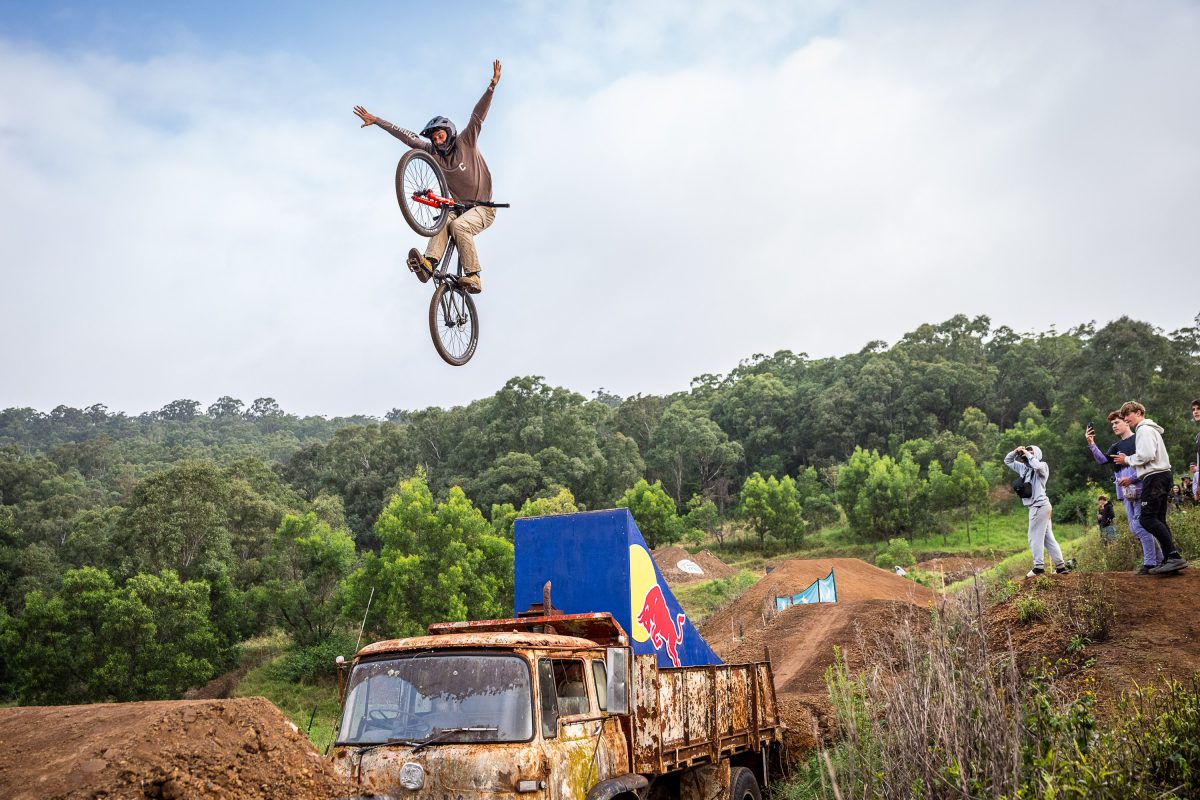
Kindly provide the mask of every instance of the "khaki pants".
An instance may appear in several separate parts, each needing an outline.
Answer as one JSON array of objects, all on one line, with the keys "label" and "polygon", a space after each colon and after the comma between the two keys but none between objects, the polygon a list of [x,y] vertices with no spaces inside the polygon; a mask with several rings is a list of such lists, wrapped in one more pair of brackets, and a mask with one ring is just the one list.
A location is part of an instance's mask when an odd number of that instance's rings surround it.
[{"label": "khaki pants", "polygon": [[488,207],[475,207],[458,216],[451,212],[448,222],[437,235],[431,239],[425,253],[426,257],[441,260],[446,249],[449,235],[453,236],[460,253],[460,257],[464,274],[477,273],[481,269],[476,248],[473,240],[474,236],[486,229],[493,223],[496,209]]}]

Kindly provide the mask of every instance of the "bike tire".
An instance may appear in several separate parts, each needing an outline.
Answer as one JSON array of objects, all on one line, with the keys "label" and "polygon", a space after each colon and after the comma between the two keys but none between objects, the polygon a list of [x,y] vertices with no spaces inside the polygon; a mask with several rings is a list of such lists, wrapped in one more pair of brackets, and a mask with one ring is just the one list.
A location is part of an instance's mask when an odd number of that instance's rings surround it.
[{"label": "bike tire", "polygon": [[461,366],[467,363],[475,352],[478,340],[479,323],[475,305],[470,294],[447,281],[442,281],[434,292],[429,309],[429,329],[435,348],[442,359],[453,366]]},{"label": "bike tire", "polygon": [[439,233],[446,224],[449,216],[449,209],[432,207],[416,202],[412,197],[415,192],[431,189],[443,198],[449,195],[447,182],[443,171],[430,155],[421,150],[411,148],[400,160],[397,167],[395,180],[398,204],[406,221],[417,234],[426,237],[432,237]]}]

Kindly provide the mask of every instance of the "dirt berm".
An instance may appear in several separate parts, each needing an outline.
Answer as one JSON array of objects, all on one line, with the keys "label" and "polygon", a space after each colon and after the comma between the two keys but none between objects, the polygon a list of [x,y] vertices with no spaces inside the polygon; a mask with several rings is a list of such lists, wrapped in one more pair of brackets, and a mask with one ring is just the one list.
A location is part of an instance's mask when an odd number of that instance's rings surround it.
[{"label": "dirt berm", "polygon": [[[832,727],[824,679],[827,668],[833,664],[835,647],[842,648],[851,667],[863,666],[858,646],[859,629],[868,631],[892,624],[898,614],[935,602],[937,593],[913,581],[851,557],[784,561],[732,603],[714,613],[700,626],[701,634],[720,656],[731,663],[761,660],[769,649],[781,713],[790,730],[786,743],[792,754],[802,753],[829,737]],[[796,594],[834,570],[838,602],[796,606],[775,613],[775,597]]]},{"label": "dirt berm", "polygon": [[178,800],[325,800],[357,793],[355,788],[341,782],[321,756],[273,704],[261,697],[224,700],[173,701],[0,709],[0,795],[4,800],[85,799],[112,798]]},{"label": "dirt berm", "polygon": [[[669,585],[673,586],[698,581],[728,578],[739,571],[727,565],[709,551],[705,550],[693,555],[679,545],[654,550],[651,555]],[[687,571],[680,565],[682,561],[689,570],[699,569],[701,572]]]}]

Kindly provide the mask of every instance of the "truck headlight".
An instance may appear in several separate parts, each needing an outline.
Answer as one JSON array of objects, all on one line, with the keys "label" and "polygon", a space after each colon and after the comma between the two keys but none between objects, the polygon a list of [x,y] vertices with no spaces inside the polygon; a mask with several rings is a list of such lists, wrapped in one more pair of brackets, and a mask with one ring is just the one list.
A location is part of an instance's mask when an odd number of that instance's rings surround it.
[{"label": "truck headlight", "polygon": [[418,790],[424,785],[425,779],[425,773],[423,767],[419,764],[410,762],[404,764],[399,773],[399,782],[405,789],[412,790]]}]

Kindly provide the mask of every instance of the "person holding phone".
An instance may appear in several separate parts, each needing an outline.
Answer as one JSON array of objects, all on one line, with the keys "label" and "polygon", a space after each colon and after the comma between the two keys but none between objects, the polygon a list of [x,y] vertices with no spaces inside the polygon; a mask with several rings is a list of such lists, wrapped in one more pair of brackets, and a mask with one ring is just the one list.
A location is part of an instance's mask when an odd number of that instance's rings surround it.
[{"label": "person holding phone", "polygon": [[1123,404],[1119,411],[1135,432],[1135,451],[1130,456],[1118,452],[1113,459],[1116,464],[1135,466],[1137,476],[1142,482],[1141,500],[1143,525],[1158,541],[1164,553],[1164,561],[1150,571],[1153,575],[1166,574],[1186,568],[1188,563],[1175,546],[1166,517],[1173,477],[1161,427],[1145,416],[1146,409],[1140,402],[1130,401]]},{"label": "person holding phone", "polygon": [[1045,574],[1044,557],[1049,554],[1056,574],[1065,574],[1069,571],[1053,532],[1051,519],[1052,509],[1046,490],[1049,474],[1049,467],[1042,459],[1042,451],[1038,446],[1019,446],[1005,456],[1004,463],[1031,485],[1030,497],[1021,497],[1021,503],[1029,508],[1028,525],[1028,541],[1032,556],[1033,566],[1025,577],[1033,577]]},{"label": "person holding phone", "polygon": [[1163,561],[1161,548],[1154,536],[1141,524],[1141,506],[1139,497],[1141,484],[1134,467],[1117,465],[1113,459],[1116,454],[1132,455],[1135,448],[1135,439],[1133,430],[1117,410],[1107,416],[1113,433],[1119,439],[1105,452],[1101,452],[1095,443],[1095,430],[1090,422],[1085,432],[1085,438],[1090,452],[1097,463],[1114,465],[1114,485],[1117,499],[1123,503],[1131,533],[1140,541],[1143,554],[1143,564],[1135,571],[1136,575],[1149,575],[1151,570]]}]

